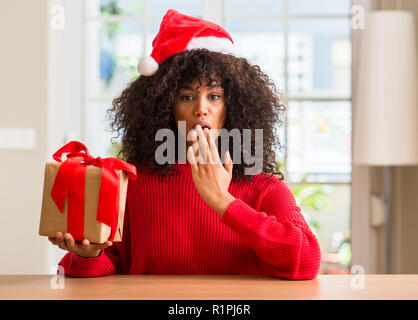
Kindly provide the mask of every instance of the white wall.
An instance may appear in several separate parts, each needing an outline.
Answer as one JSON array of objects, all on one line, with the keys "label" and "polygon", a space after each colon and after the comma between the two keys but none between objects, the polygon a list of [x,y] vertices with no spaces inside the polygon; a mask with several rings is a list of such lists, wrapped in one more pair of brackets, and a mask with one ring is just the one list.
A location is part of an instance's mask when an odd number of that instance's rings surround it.
[{"label": "white wall", "polygon": [[46,0],[2,0],[2,10],[0,10],[0,36],[1,42],[0,59],[1,63],[0,82],[0,128],[11,127],[33,128],[35,133],[35,145],[34,149],[14,150],[0,149],[0,274],[43,273],[47,272],[47,239],[38,235],[46,149],[47,113],[47,5]]}]

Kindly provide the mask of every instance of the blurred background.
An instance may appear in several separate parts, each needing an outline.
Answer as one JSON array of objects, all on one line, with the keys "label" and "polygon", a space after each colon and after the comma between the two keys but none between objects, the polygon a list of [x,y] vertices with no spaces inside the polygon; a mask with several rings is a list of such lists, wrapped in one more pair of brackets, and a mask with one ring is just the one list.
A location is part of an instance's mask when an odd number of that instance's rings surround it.
[{"label": "blurred background", "polygon": [[65,143],[75,139],[83,142],[93,156],[116,156],[118,145],[111,143],[112,133],[106,113],[112,101],[138,75],[136,68],[138,60],[152,51],[151,44],[163,15],[169,8],[220,24],[230,33],[240,53],[270,76],[283,96],[288,107],[286,125],[277,130],[284,147],[278,154],[286,179],[307,221],[320,242],[322,253],[321,274],[349,274],[354,266],[360,266],[365,273],[385,273],[387,259],[391,264],[391,273],[418,273],[418,234],[415,229],[418,225],[418,199],[413,193],[418,188],[418,170],[415,165],[394,166],[391,180],[390,257],[387,250],[387,220],[383,219],[381,195],[385,192],[385,178],[383,166],[359,165],[352,162],[353,136],[353,115],[355,111],[362,34],[368,25],[353,25],[353,19],[369,12],[383,10],[404,10],[418,16],[418,3],[413,0],[396,1],[372,0],[86,0],[2,0],[0,31],[3,44],[0,53],[2,68],[0,79],[1,97],[0,138],[0,274],[28,274],[55,273],[58,261],[65,253],[49,244],[47,238],[38,236],[45,162],[52,161],[52,154]]}]

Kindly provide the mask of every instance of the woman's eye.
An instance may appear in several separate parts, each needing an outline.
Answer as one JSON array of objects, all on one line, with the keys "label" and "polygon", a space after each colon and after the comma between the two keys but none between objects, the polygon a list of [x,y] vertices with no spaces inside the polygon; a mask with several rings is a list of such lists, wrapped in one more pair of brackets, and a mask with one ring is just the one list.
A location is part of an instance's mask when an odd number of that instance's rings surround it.
[{"label": "woman's eye", "polygon": [[[181,96],[181,98],[183,101],[191,101],[195,98],[191,95],[185,95]],[[209,96],[211,100],[218,100],[222,97],[219,95],[214,95],[214,94]]]}]

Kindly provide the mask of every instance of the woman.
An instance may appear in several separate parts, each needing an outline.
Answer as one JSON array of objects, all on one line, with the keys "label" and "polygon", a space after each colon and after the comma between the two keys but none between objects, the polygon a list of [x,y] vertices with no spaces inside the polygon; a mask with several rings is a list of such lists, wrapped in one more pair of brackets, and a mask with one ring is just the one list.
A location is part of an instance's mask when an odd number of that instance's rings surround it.
[{"label": "woman", "polygon": [[[113,115],[113,127],[122,134],[122,154],[125,160],[136,165],[138,170],[138,180],[129,181],[122,243],[90,244],[86,238],[82,243],[76,243],[70,234],[57,233],[57,237],[49,240],[68,252],[60,262],[68,276],[91,277],[119,274],[258,274],[287,279],[312,279],[317,275],[320,264],[320,250],[318,242],[303,218],[291,192],[284,182],[284,178],[275,159],[275,147],[280,145],[275,136],[275,125],[282,124],[281,115],[284,111],[274,85],[258,66],[250,65],[247,60],[236,56],[229,34],[216,24],[181,14],[174,10],[169,10],[164,17],[159,32],[154,40],[152,57],[143,58],[138,66],[141,76],[132,82],[113,103],[113,108],[108,111]],[[161,164],[157,156],[162,143],[156,139],[159,129],[171,129],[175,136],[175,162]],[[215,142],[221,137],[218,133],[222,130],[228,131],[250,129],[252,139],[249,149],[241,140],[237,148],[237,140],[229,141],[228,150],[219,151]],[[258,146],[253,132],[262,127],[262,172],[251,176],[245,173],[252,164],[239,161],[246,153],[252,155]],[[185,124],[185,131],[180,133],[180,123]],[[181,149],[181,141],[185,141],[185,148]]]}]

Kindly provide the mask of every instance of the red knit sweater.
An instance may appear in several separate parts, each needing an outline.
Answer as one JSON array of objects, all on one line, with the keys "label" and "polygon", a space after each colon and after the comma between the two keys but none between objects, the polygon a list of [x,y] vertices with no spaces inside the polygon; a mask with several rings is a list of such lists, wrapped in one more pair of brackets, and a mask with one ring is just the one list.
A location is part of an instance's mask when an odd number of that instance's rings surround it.
[{"label": "red knit sweater", "polygon": [[205,203],[195,188],[189,163],[183,164],[175,163],[178,172],[173,179],[165,178],[159,181],[157,176],[138,170],[138,177],[136,181],[129,180],[124,222],[123,241],[115,243],[101,252],[98,257],[84,258],[72,253],[67,253],[59,263],[64,269],[66,275],[76,277],[94,277],[116,274],[240,274],[267,275],[288,279],[314,279],[319,270],[321,253],[319,243],[302,216],[292,193],[284,181],[268,174],[253,175],[253,182],[230,182],[229,191],[235,198],[222,217]]}]

